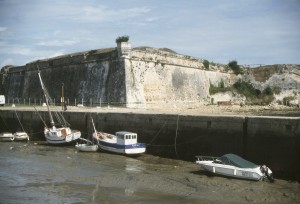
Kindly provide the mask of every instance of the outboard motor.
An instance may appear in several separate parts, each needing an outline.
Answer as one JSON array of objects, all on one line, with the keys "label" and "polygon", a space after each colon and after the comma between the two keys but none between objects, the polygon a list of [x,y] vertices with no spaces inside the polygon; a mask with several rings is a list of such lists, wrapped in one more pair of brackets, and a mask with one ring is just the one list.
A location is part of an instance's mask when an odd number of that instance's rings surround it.
[{"label": "outboard motor", "polygon": [[265,165],[263,165],[260,167],[260,171],[264,174],[265,174],[265,175],[269,180],[269,181],[273,182],[274,180],[272,172],[269,172],[269,168]]}]

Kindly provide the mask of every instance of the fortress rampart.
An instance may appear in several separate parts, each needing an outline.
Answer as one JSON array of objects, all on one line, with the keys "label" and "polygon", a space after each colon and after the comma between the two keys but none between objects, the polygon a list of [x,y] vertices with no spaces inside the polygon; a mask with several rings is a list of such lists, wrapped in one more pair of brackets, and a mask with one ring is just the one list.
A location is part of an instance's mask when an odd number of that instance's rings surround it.
[{"label": "fortress rampart", "polygon": [[102,101],[103,103],[123,105],[127,107],[144,107],[148,105],[162,103],[204,103],[210,101],[209,89],[210,83],[217,85],[222,79],[226,85],[230,85],[236,81],[236,76],[230,73],[222,71],[222,67],[215,69],[205,70],[202,60],[171,52],[153,48],[132,48],[129,42],[117,43],[117,48],[109,48],[70,54],[48,59],[34,61],[22,66],[6,68],[2,69],[1,86],[1,91],[9,98],[19,99],[22,98],[42,98],[42,91],[40,87],[37,74],[38,70],[40,71],[46,86],[51,96],[59,100],[61,96],[62,83],[64,86],[65,98],[76,99],[79,101],[84,100],[87,104],[90,99],[94,101]]}]

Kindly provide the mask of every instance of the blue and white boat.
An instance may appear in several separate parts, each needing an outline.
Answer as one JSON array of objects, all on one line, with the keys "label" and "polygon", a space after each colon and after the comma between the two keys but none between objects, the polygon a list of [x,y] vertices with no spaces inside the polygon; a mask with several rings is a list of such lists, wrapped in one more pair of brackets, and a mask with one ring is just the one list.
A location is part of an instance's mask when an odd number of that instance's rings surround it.
[{"label": "blue and white boat", "polygon": [[138,143],[137,140],[137,134],[132,132],[122,131],[116,132],[116,135],[111,134],[103,132],[95,131],[93,135],[93,136],[97,141],[100,149],[111,152],[131,155],[144,153],[146,150],[145,144],[143,143]]}]

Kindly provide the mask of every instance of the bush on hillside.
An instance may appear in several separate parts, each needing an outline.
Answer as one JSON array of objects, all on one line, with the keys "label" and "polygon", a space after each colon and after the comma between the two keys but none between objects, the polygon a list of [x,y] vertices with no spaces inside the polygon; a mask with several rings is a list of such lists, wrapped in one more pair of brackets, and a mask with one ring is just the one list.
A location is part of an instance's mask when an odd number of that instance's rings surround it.
[{"label": "bush on hillside", "polygon": [[204,66],[207,71],[209,68],[210,62],[208,60],[204,60],[203,63]]},{"label": "bush on hillside", "polygon": [[222,78],[221,80],[218,84],[218,86],[215,86],[211,83],[210,82],[209,93],[212,95],[217,93],[222,92],[232,91],[232,87],[225,87],[224,81]]},{"label": "bush on hillside", "polygon": [[231,68],[236,75],[241,74],[242,74],[242,70],[238,64],[236,60],[232,60],[234,61],[230,61],[228,64],[228,67]]}]

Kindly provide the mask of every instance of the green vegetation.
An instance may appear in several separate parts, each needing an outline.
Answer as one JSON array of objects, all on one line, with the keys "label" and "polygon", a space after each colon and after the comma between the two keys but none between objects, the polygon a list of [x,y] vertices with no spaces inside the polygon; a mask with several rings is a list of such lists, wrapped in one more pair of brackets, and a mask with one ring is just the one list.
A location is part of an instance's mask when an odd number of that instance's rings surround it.
[{"label": "green vegetation", "polygon": [[240,94],[245,96],[248,101],[254,103],[254,104],[265,105],[271,103],[274,99],[274,92],[272,88],[268,86],[261,92],[260,90],[256,89],[248,82],[242,81],[240,80],[233,85],[236,91]]},{"label": "green vegetation", "polygon": [[204,60],[203,63],[204,66],[207,71],[209,68],[210,62],[208,60]]},{"label": "green vegetation", "polygon": [[230,61],[228,64],[228,67],[231,68],[236,75],[244,73],[242,71],[242,70],[238,64],[236,60],[232,60],[234,61]]},{"label": "green vegetation", "polygon": [[225,87],[225,85],[223,79],[218,83],[218,86],[214,86],[214,85],[210,83],[210,86],[209,91],[211,95],[221,92],[228,92],[226,91],[236,92],[246,97],[246,100],[250,103],[254,104],[263,105],[271,103],[274,99],[274,95],[275,91],[270,87],[266,87],[263,91],[258,90],[260,89],[255,89],[251,83],[244,81],[240,80],[235,83],[232,87]]},{"label": "green vegetation", "polygon": [[232,87],[225,87],[224,81],[222,78],[221,80],[218,84],[218,86],[214,86],[211,82],[210,85],[209,92],[211,95],[216,93],[223,92],[232,91]]},{"label": "green vegetation", "polygon": [[119,36],[116,40],[116,43],[124,42],[128,42],[129,40],[129,36],[127,35],[123,36]]},{"label": "green vegetation", "polygon": [[289,106],[290,105],[290,101],[295,100],[295,96],[291,96],[287,97],[284,97],[282,102],[284,103],[282,104]]},{"label": "green vegetation", "polygon": [[96,50],[91,50],[87,53],[89,54],[92,55],[90,54],[94,54],[98,51]]},{"label": "green vegetation", "polygon": [[243,95],[247,98],[254,98],[258,96],[260,94],[260,90],[255,89],[252,85],[252,84],[249,83],[241,80],[237,81],[233,86],[236,90],[236,91],[242,95]]}]

